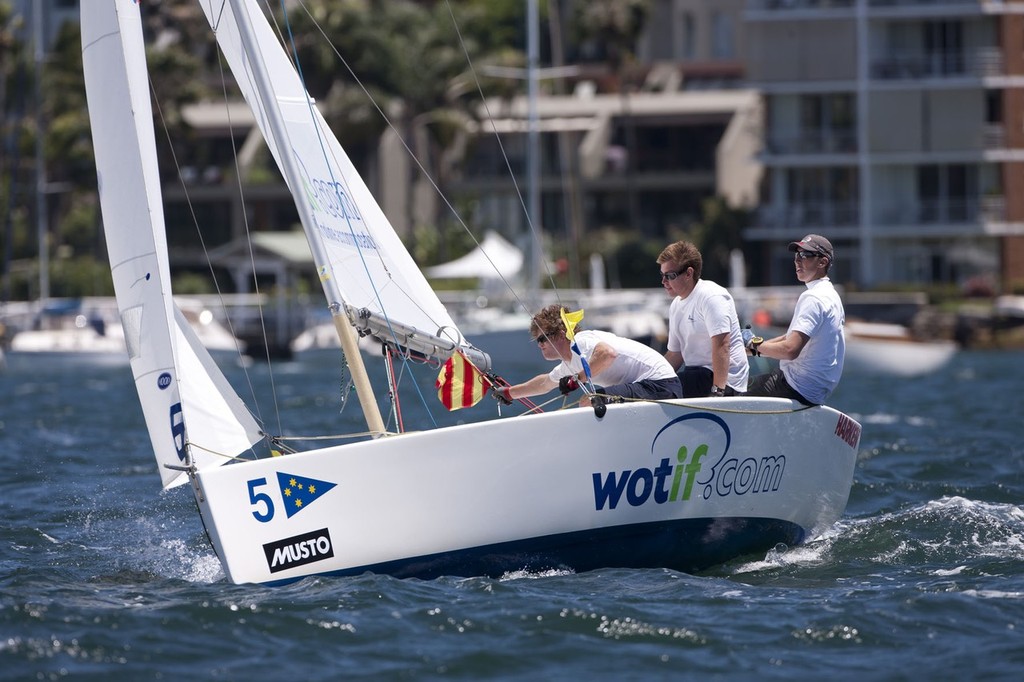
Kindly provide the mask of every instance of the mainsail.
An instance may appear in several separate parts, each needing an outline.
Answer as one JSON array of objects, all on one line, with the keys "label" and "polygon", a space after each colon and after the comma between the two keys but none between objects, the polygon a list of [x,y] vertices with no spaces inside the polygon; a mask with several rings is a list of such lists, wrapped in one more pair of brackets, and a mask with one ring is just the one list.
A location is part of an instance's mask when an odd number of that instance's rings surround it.
[{"label": "mainsail", "polygon": [[132,370],[164,488],[180,484],[188,480],[180,468],[186,464],[186,443],[192,444],[192,464],[200,469],[225,463],[262,439],[261,431],[172,302],[166,238],[144,48],[138,4],[130,0],[118,0],[112,3],[93,3],[81,16],[84,73],[99,182],[100,202],[117,303],[124,328]]},{"label": "mainsail", "polygon": [[[291,62],[256,3],[249,0],[201,4],[237,83],[255,115],[256,121],[295,198],[330,303],[343,303],[357,327],[371,330],[386,341],[397,333],[400,344],[430,355],[448,356],[463,340],[454,322],[426,280],[308,94]],[[235,17],[236,9],[253,15],[244,22],[253,32],[256,48],[247,51]],[[266,86],[272,89],[272,105],[259,97],[259,70],[266,73]],[[469,351],[479,364],[488,364],[474,349]],[[275,129],[273,118],[280,115],[284,129]],[[412,336],[401,336],[400,330],[412,331]],[[278,112],[268,112],[267,106],[275,106]],[[260,59],[263,64],[253,64],[251,59]]]}]

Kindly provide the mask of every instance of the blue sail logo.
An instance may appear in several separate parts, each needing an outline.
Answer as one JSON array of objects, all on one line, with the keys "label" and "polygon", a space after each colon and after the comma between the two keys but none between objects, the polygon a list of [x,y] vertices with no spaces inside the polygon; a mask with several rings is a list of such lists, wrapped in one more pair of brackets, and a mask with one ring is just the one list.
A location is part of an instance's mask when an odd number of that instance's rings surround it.
[{"label": "blue sail logo", "polygon": [[335,483],[289,474],[282,472],[277,472],[277,478],[288,519],[307,507],[337,485]]}]

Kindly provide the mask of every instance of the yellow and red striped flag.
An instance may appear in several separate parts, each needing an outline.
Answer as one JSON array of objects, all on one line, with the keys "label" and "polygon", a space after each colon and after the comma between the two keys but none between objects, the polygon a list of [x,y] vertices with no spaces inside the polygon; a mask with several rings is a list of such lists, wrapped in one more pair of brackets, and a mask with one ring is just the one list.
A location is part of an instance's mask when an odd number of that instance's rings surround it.
[{"label": "yellow and red striped flag", "polygon": [[483,373],[479,371],[467,357],[462,352],[456,352],[444,363],[438,376],[435,385],[438,390],[438,398],[448,410],[452,411],[475,405],[489,390],[492,384]]}]

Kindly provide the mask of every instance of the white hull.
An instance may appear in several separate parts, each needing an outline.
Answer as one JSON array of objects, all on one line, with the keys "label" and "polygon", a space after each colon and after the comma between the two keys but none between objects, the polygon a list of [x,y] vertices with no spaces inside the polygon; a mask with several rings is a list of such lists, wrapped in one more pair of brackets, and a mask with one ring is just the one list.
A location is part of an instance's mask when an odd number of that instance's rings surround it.
[{"label": "white hull", "polygon": [[[21,330],[12,337],[10,348],[12,354],[98,364],[128,364],[129,360],[123,327],[117,315],[116,303],[112,300],[92,299],[93,305],[101,306],[85,314],[75,314],[48,321],[49,328]],[[219,362],[237,360],[244,352],[246,345],[235,337],[207,310],[187,299],[177,300],[183,315],[203,345]]]},{"label": "white hull", "polygon": [[[751,552],[763,552],[779,543],[799,544],[831,526],[844,511],[852,480],[861,425],[829,407],[803,408],[789,400],[735,398],[611,405],[602,420],[587,408],[452,427],[226,466],[197,472],[198,496],[206,527],[230,580],[237,583],[287,582],[312,574],[357,574],[368,570],[401,576],[500,575],[508,571],[556,568],[580,571],[602,567],[663,567],[692,572]],[[301,507],[284,491],[306,478],[328,491]],[[529,441],[523,442],[524,420],[529,420]]]},{"label": "white hull", "polygon": [[846,339],[845,370],[869,372],[905,377],[921,376],[935,372],[949,364],[958,350],[954,342],[945,340],[923,341],[913,339],[906,328],[900,325],[848,321],[845,330]]},{"label": "white hull", "polygon": [[126,365],[128,361],[124,337],[119,326],[114,325],[101,334],[91,327],[42,330],[28,330],[16,333],[11,342],[11,352],[22,353],[111,356]]}]

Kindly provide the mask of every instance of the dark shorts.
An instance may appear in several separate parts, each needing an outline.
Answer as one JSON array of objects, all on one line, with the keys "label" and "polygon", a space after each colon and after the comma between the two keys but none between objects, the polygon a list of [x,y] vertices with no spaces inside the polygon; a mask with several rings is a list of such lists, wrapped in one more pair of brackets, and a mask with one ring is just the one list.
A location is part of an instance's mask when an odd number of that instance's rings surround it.
[{"label": "dark shorts", "polygon": [[614,385],[606,387],[600,387],[596,389],[597,393],[634,399],[646,399],[655,400],[677,398],[682,397],[682,388],[678,376],[670,379],[656,380],[643,380],[633,383]]},{"label": "dark shorts", "polygon": [[789,385],[780,368],[771,372],[753,377],[748,388],[746,396],[777,397],[794,399],[805,405],[811,406],[816,404],[807,399]]},{"label": "dark shorts", "polygon": [[[702,366],[686,367],[678,373],[681,383],[684,398],[697,398],[710,396],[713,384],[713,370]],[[728,384],[725,388],[725,396],[742,395]]]},{"label": "dark shorts", "polygon": [[701,366],[689,366],[683,368],[678,374],[681,381],[683,397],[688,398],[693,398],[706,397],[710,395],[713,383],[713,373],[711,369]]}]

